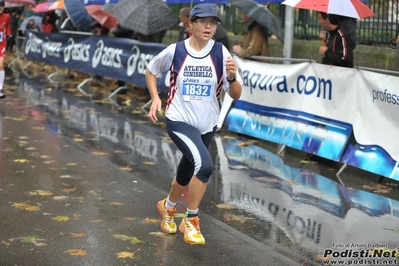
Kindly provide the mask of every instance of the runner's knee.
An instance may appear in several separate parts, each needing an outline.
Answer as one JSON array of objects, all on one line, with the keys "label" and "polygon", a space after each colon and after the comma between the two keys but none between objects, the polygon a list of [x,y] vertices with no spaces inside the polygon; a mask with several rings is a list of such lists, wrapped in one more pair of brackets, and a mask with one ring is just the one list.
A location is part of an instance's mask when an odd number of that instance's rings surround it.
[{"label": "runner's knee", "polygon": [[209,181],[210,177],[211,176],[214,169],[213,163],[212,160],[208,162],[203,164],[197,173],[198,174],[195,174],[198,179],[205,183],[206,183]]}]

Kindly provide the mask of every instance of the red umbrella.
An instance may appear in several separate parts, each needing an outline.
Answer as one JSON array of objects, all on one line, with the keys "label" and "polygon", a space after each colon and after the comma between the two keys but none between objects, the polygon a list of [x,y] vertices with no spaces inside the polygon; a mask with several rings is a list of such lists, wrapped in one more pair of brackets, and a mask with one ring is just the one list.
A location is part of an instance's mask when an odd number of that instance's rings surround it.
[{"label": "red umbrella", "polygon": [[34,10],[37,13],[41,13],[50,11],[58,9],[65,9],[64,1],[62,0],[57,0],[59,1],[49,2],[45,2],[37,5]]},{"label": "red umbrella", "polygon": [[283,4],[297,8],[318,11],[326,13],[344,16],[359,19],[375,16],[372,10],[365,4],[360,0],[287,0],[281,3]]},{"label": "red umbrella", "polygon": [[35,4],[37,3],[33,0],[5,0],[5,2],[7,2],[11,4],[20,5],[24,5]]},{"label": "red umbrella", "polygon": [[101,9],[101,5],[88,5],[90,6],[85,6],[86,9],[90,16],[91,16],[104,27],[109,29],[114,28],[116,28],[118,24],[118,21],[115,16],[102,10]]}]

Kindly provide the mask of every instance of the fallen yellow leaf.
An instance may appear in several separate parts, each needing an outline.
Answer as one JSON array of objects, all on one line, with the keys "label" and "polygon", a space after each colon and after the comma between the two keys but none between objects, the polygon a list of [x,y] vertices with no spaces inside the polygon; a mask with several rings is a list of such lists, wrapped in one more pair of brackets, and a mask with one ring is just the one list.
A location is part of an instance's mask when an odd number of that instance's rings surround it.
[{"label": "fallen yellow leaf", "polygon": [[83,138],[74,138],[72,139],[76,142],[82,142],[83,140]]},{"label": "fallen yellow leaf", "polygon": [[131,106],[131,101],[132,100],[128,99],[124,102],[126,106]]},{"label": "fallen yellow leaf", "polygon": [[69,217],[65,216],[55,216],[57,217],[53,217],[52,219],[58,221],[68,221],[69,219]]},{"label": "fallen yellow leaf", "polygon": [[118,202],[111,202],[110,205],[116,205],[121,206],[119,205],[124,205],[124,203]]},{"label": "fallen yellow leaf", "polygon": [[254,219],[254,218],[242,216],[232,215],[228,215],[227,219],[228,221],[232,220],[235,221],[239,221],[241,224],[248,220]]},{"label": "fallen yellow leaf", "polygon": [[37,206],[33,206],[25,203],[14,203],[11,205],[19,209],[29,211],[37,211],[41,209]]},{"label": "fallen yellow leaf", "polygon": [[244,147],[248,146],[253,145],[253,142],[242,142],[237,146]]},{"label": "fallen yellow leaf", "polygon": [[145,161],[144,163],[143,161],[143,164],[148,165],[154,165],[157,163],[149,161]]},{"label": "fallen yellow leaf", "polygon": [[158,219],[151,219],[147,217],[147,218],[142,221],[145,223],[156,223],[154,224],[159,223],[162,221]]},{"label": "fallen yellow leaf", "polygon": [[22,237],[22,238],[21,242],[25,242],[32,243],[37,246],[46,246],[48,245],[39,241],[45,241],[45,239],[40,239],[36,236],[28,236],[26,237]]},{"label": "fallen yellow leaf", "polygon": [[73,256],[85,256],[87,255],[87,251],[83,250],[83,248],[79,249],[73,249],[65,251],[66,252]]},{"label": "fallen yellow leaf", "polygon": [[62,190],[62,191],[67,193],[76,191],[77,187],[73,187],[75,188],[66,188]]},{"label": "fallen yellow leaf", "polygon": [[227,204],[217,204],[216,207],[222,209],[234,209],[235,207],[231,205]]},{"label": "fallen yellow leaf", "polygon": [[14,162],[23,163],[29,162],[29,160],[25,159],[15,159]]},{"label": "fallen yellow leaf", "polygon": [[224,139],[236,139],[236,137],[230,136],[223,136]]},{"label": "fallen yellow leaf", "polygon": [[113,237],[114,237],[121,240],[125,241],[129,241],[133,244],[144,243],[144,241],[140,240],[139,239],[135,237],[131,237],[124,235],[114,234]]},{"label": "fallen yellow leaf", "polygon": [[71,233],[72,237],[76,238],[85,236],[85,233]]},{"label": "fallen yellow leaf", "polygon": [[139,251],[141,249],[139,249],[134,252],[121,252],[117,253],[119,259],[120,258],[134,258],[135,253]]},{"label": "fallen yellow leaf", "polygon": [[54,196],[53,199],[56,200],[64,200],[69,197],[66,196]]},{"label": "fallen yellow leaf", "polygon": [[120,167],[119,169],[123,171],[130,171],[133,169],[129,166],[125,166],[127,167]]},{"label": "fallen yellow leaf", "polygon": [[52,196],[53,194],[52,192],[41,190],[37,190],[34,192],[30,192],[31,195],[48,196]]},{"label": "fallen yellow leaf", "polygon": [[92,154],[94,155],[101,156],[108,155],[108,153],[104,152],[97,152],[93,151]]},{"label": "fallen yellow leaf", "polygon": [[151,232],[148,234],[158,236],[160,237],[164,237],[168,235],[163,232],[158,231],[156,232]]}]

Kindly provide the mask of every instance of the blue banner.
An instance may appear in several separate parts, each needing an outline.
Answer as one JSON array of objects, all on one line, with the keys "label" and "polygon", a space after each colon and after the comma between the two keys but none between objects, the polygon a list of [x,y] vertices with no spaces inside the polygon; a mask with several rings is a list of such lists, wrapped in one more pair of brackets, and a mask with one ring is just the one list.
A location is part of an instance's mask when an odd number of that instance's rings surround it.
[{"label": "blue banner", "polygon": [[[29,31],[26,36],[25,57],[28,59],[47,63],[53,65],[76,70],[85,73],[109,77],[137,85],[139,87],[146,88],[145,73],[147,65],[153,57],[167,47],[164,44],[139,42],[131,39],[102,36],[92,36],[76,34],[68,34],[64,33],[56,34],[47,34]],[[168,87],[164,84],[168,84],[168,80],[166,72],[159,76],[157,80],[158,90],[162,93],[168,93]]]}]

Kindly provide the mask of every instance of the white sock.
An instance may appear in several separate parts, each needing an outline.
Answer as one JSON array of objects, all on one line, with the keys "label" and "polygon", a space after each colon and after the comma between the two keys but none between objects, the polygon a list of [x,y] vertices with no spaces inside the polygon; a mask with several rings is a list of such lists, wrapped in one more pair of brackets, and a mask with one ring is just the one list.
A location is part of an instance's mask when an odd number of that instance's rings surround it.
[{"label": "white sock", "polygon": [[3,89],[3,87],[5,76],[5,72],[4,70],[0,70],[0,91],[4,90]]},{"label": "white sock", "polygon": [[165,204],[165,209],[173,209],[175,207],[176,203],[176,202],[174,203],[170,201],[169,196],[168,194]]}]

